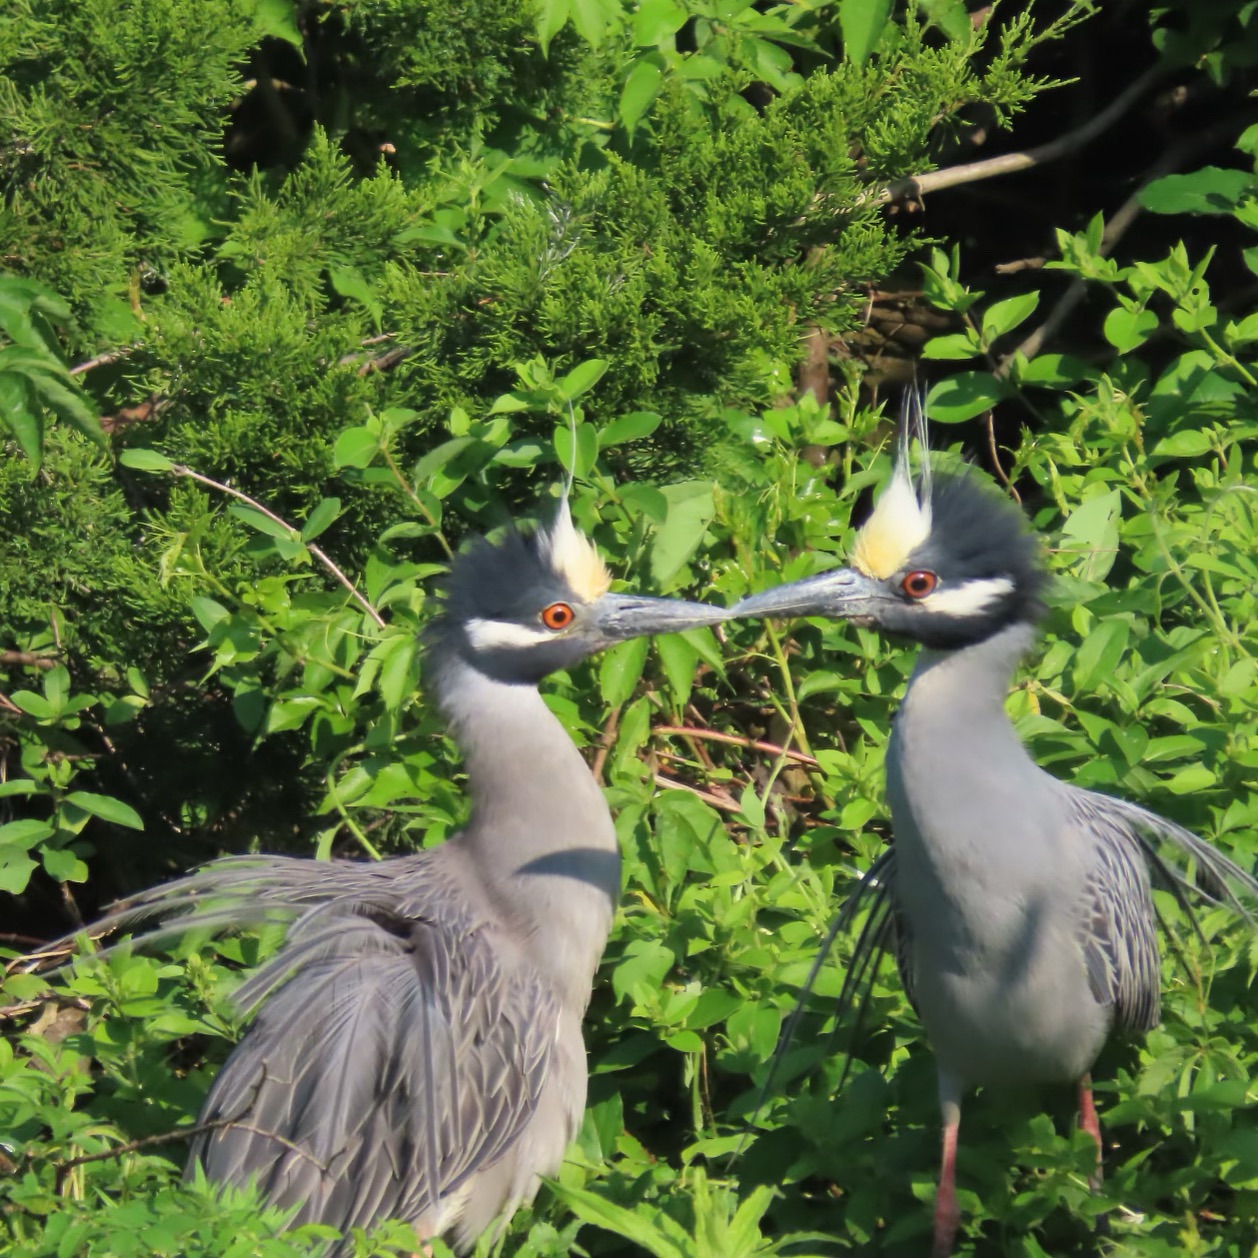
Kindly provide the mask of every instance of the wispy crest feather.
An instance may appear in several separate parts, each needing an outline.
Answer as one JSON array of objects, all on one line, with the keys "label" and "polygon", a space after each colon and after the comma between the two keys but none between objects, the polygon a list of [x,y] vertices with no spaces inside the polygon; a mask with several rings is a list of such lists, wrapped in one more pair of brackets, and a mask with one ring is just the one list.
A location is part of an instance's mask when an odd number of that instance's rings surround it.
[{"label": "wispy crest feather", "polygon": [[[910,389],[902,404],[896,458],[891,479],[877,499],[873,512],[857,536],[851,554],[851,563],[868,576],[884,580],[900,569],[908,556],[930,536],[932,523],[931,502],[932,487],[926,424],[920,393]],[[915,486],[911,471],[911,447],[915,437],[921,453],[921,474]]]}]

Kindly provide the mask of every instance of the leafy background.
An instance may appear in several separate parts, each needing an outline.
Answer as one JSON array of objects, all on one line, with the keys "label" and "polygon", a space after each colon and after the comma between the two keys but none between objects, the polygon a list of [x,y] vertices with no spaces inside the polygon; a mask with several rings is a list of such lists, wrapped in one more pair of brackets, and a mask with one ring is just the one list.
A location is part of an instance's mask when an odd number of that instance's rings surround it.
[{"label": "leafy background", "polygon": [[[565,464],[575,469],[574,513],[631,587],[725,601],[839,561],[887,468],[888,413],[913,375],[930,387],[936,445],[980,464],[1025,503],[1058,575],[1042,642],[1009,703],[1038,760],[1064,779],[1148,802],[1252,867],[1258,835],[1255,632],[1256,130],[1247,87],[1257,51],[1254,6],[1234,3],[1089,4],[558,0],[14,0],[0,20],[0,414],[9,440],[0,472],[0,887],[6,956],[32,951],[120,896],[229,850],[380,857],[443,840],[465,815],[458,756],[424,700],[416,639],[445,563],[464,536],[543,508]],[[844,891],[886,843],[882,747],[913,653],[849,626],[746,624],[621,647],[546,688],[609,793],[626,859],[624,900],[587,1020],[593,1086],[586,1124],[562,1172],[498,1244],[515,1255],[920,1254],[929,1226],[938,1133],[932,1057],[892,973],[876,976],[862,1030],[830,1024],[849,940],[809,995],[798,1034],[748,1135],[781,1033]],[[0,1004],[0,1236],[13,1255],[287,1254],[312,1247],[248,1195],[180,1183],[180,1138],[239,1029],[229,993],[277,940],[263,935],[80,963],[53,986],[15,966]],[[963,1253],[1245,1254],[1258,1244],[1252,939],[1209,912],[1199,942],[1170,902],[1183,962],[1167,959],[1164,1025],[1141,1042],[1110,1044],[1097,1068],[1108,1180],[1088,1191],[1090,1143],[1071,1129],[1069,1090],[970,1101],[962,1138]],[[1099,117],[1109,123],[1015,176],[910,185],[910,176],[1053,142]],[[362,1254],[406,1251],[405,1228],[356,1240]]]}]

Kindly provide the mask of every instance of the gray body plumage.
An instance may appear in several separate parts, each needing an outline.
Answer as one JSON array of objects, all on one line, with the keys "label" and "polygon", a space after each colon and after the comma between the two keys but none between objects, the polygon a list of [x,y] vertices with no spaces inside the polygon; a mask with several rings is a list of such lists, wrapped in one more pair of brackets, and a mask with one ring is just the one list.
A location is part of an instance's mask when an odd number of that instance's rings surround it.
[{"label": "gray body plumage", "polygon": [[[620,856],[610,811],[583,758],[536,688],[540,678],[618,640],[719,622],[724,612],[697,604],[610,594],[605,570],[589,543],[575,533],[565,507],[549,530],[471,546],[452,567],[445,606],[428,635],[424,662],[429,684],[465,757],[472,804],[468,826],[438,848],[378,863],[234,857],[137,898],[102,924],[122,930],[157,918],[159,938],[201,927],[222,930],[280,920],[289,923],[282,948],[237,994],[254,1021],[219,1073],[203,1107],[189,1165],[221,1184],[256,1182],[268,1203],[294,1211],[293,1223],[318,1222],[344,1231],[399,1217],[424,1236],[447,1235],[461,1251],[536,1192],[540,1176],[556,1172],[583,1114],[588,1076],[581,1022],[611,925],[620,882]],[[330,1252],[352,1252],[347,1240]]]},{"label": "gray body plumage", "polygon": [[1061,783],[1033,763],[1003,710],[1011,671],[1032,642],[1033,628],[1018,622],[977,644],[952,652],[923,651],[896,719],[887,754],[887,788],[895,838],[892,896],[905,978],[937,1056],[944,1088],[1026,1081],[1075,1081],[1089,1069],[1114,1022],[1143,1029],[1156,1023],[1160,987],[1155,914],[1140,840],[1111,827],[1098,831],[1089,825],[1089,800],[1103,799]]}]

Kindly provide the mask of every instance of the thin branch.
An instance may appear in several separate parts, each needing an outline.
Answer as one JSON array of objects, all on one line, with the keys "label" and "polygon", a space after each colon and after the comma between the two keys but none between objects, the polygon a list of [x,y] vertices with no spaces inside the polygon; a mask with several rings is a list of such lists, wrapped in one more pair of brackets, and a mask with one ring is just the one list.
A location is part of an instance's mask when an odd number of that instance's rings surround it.
[{"label": "thin branch", "polygon": [[700,739],[744,747],[764,752],[771,755],[784,757],[812,767],[819,767],[819,761],[813,756],[769,742],[702,728],[661,725],[653,727],[652,733]]},{"label": "thin branch", "polygon": [[42,669],[51,669],[57,665],[59,661],[56,657],[40,655],[30,652],[14,650],[0,650],[0,666],[27,666]]},{"label": "thin branch", "polygon": [[102,366],[108,365],[126,358],[137,349],[141,347],[142,342],[135,342],[127,346],[103,353],[94,358],[69,368],[68,374],[74,376],[82,374]]},{"label": "thin branch", "polygon": [[617,737],[621,708],[618,704],[611,712],[604,726],[600,737],[598,750],[591,768],[592,775],[597,783],[602,785],[604,768],[609,755]]},{"label": "thin branch", "polygon": [[1134,81],[1106,108],[1080,127],[1036,148],[899,179],[886,186],[877,197],[883,203],[895,203],[907,200],[920,200],[928,193],[1025,170],[1057,160],[1087,145],[1116,122],[1166,74],[1166,67],[1159,62],[1148,69]]},{"label": "thin branch", "polygon": [[656,772],[652,775],[655,784],[666,789],[674,789],[691,793],[718,810],[735,813],[740,812],[740,806],[731,800],[671,778],[661,773]]},{"label": "thin branch", "polygon": [[[171,470],[174,475],[183,476],[218,490],[246,504],[300,539],[300,532],[258,501],[238,490],[195,471],[183,464],[172,464]],[[327,555],[323,550],[311,542],[302,542],[308,551],[317,558],[382,630],[387,624],[376,609],[357,589],[351,580]]]}]

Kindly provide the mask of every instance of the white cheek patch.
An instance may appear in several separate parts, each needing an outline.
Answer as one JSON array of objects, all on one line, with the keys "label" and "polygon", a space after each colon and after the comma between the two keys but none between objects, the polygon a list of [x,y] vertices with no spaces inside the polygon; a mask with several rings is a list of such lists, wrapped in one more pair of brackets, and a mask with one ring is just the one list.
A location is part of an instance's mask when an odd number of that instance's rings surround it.
[{"label": "white cheek patch", "polygon": [[473,618],[466,622],[465,630],[469,640],[475,649],[483,651],[498,649],[517,649],[531,647],[548,640],[552,640],[556,635],[540,626],[535,628],[516,623]]},{"label": "white cheek patch", "polygon": [[950,589],[939,590],[918,601],[919,605],[932,612],[957,617],[971,617],[983,614],[995,603],[1013,591],[1014,583],[1008,578],[996,578],[972,580]]}]

